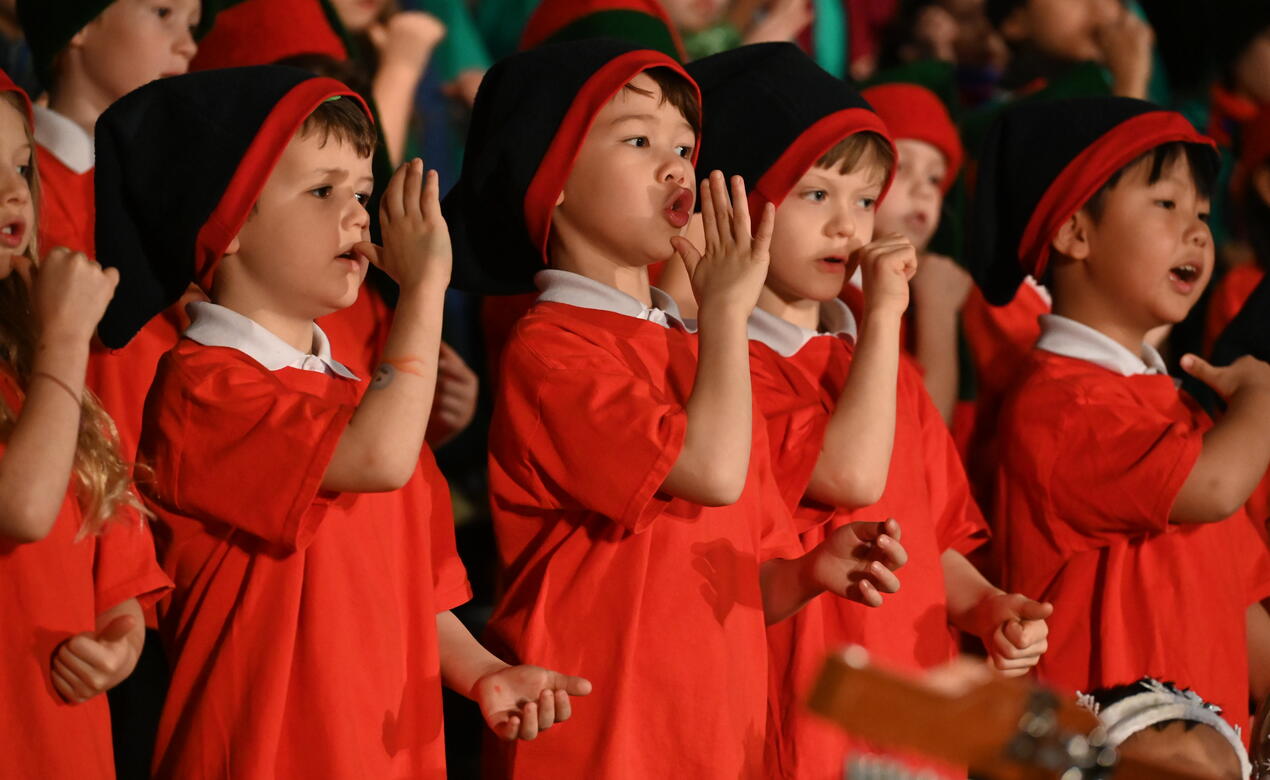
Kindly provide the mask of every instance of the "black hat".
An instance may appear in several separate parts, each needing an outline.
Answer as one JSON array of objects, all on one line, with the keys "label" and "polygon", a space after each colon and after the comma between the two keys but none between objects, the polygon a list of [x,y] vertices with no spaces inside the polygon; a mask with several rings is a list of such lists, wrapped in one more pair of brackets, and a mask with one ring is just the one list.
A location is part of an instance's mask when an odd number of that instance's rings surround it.
[{"label": "black hat", "polygon": [[665,54],[609,39],[595,39],[545,45],[504,59],[489,69],[476,96],[460,178],[442,202],[454,249],[453,286],[481,294],[514,294],[533,291],[533,275],[545,267],[547,242],[555,204],[595,116],[618,91],[636,75],[651,68],[669,68],[691,81],[680,64]]},{"label": "black hat", "polygon": [[1047,270],[1051,243],[1063,223],[1076,213],[1116,172],[1152,148],[1176,141],[1204,146],[1217,160],[1213,142],[1198,132],[1182,115],[1143,101],[1111,96],[1020,103],[1005,109],[990,128],[979,165],[972,214],[968,264],[987,300],[999,306],[1010,302],[1026,274],[1041,280]]},{"label": "black hat", "polygon": [[120,268],[120,283],[97,331],[103,343],[112,348],[123,347],[151,318],[176,302],[193,281],[208,289],[217,263],[241,228],[282,153],[309,114],[326,99],[352,99],[370,116],[361,98],[340,82],[284,66],[256,66],[202,72],[154,81],[116,101],[99,119],[96,128],[96,244],[101,265]]},{"label": "black hat", "polygon": [[766,202],[779,206],[800,177],[841,140],[855,133],[871,130],[891,142],[885,123],[850,85],[825,71],[795,45],[788,43],[766,43],[740,47],[688,64],[688,72],[700,85],[703,102],[703,126],[697,170],[701,177],[716,169],[729,176],[740,175],[745,180],[752,214],[757,218]]}]

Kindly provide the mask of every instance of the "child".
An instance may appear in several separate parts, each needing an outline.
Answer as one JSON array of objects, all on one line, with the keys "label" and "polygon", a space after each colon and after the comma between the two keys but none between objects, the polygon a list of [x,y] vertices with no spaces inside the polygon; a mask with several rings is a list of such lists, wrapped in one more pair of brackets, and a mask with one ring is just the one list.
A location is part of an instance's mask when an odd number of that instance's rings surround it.
[{"label": "child", "polygon": [[1239,733],[1221,717],[1221,708],[1206,702],[1195,693],[1149,677],[1145,677],[1131,684],[1101,689],[1079,696],[1080,703],[1097,715],[1107,735],[1106,744],[1123,756],[1150,761],[1179,770],[1227,780],[1248,780],[1252,769],[1244,742]]},{"label": "child", "polygon": [[[680,235],[693,209],[693,172],[700,108],[696,86],[672,58],[607,39],[549,45],[506,59],[491,69],[477,98],[462,178],[446,200],[462,284],[484,292],[518,293],[537,283],[543,294],[516,326],[506,348],[490,445],[491,498],[506,591],[489,625],[491,634],[517,657],[574,665],[596,685],[571,731],[499,751],[495,777],[754,777],[762,768],[766,698],[764,624],[782,619],[825,589],[876,605],[900,584],[891,571],[905,560],[895,523],[847,526],[802,558],[772,476],[767,445],[751,400],[745,324],[762,285],[772,218],[770,208],[752,235],[747,210],[730,211],[726,182],[716,171],[702,187],[706,255],[693,265],[692,283],[700,298],[700,338],[687,331],[671,300],[648,284],[646,267],[678,251],[696,259],[701,255]],[[733,181],[731,202],[745,200],[739,181]]]},{"label": "child", "polygon": [[[819,599],[790,621],[769,627],[773,734],[769,733],[769,771],[784,777],[826,777],[841,772],[847,744],[834,730],[803,713],[801,705],[828,650],[847,643],[859,643],[892,665],[917,671],[945,663],[956,654],[948,623],[980,637],[998,668],[1023,674],[1044,650],[1045,622],[1050,607],[993,588],[963,557],[986,539],[985,523],[969,497],[967,482],[947,429],[910,364],[900,361],[899,324],[908,302],[908,282],[918,259],[908,240],[893,234],[874,239],[874,208],[890,186],[896,153],[881,119],[848,85],[824,72],[791,44],[769,44],[739,49],[694,63],[688,69],[702,86],[705,117],[701,166],[741,173],[750,185],[751,212],[773,203],[777,211],[769,272],[748,328],[756,401],[767,419],[775,476],[790,506],[804,549],[811,550],[852,522],[901,518],[910,561],[902,591],[888,599],[885,611],[864,610],[841,600]],[[864,314],[859,327],[837,294],[855,264],[862,266],[865,285]],[[740,137],[729,130],[748,120],[754,132]]]},{"label": "child", "polygon": [[912,283],[915,333],[913,340],[913,355],[921,367],[925,387],[946,422],[951,423],[958,396],[958,314],[974,280],[952,259],[925,251],[940,224],[944,199],[959,173],[963,152],[957,129],[937,95],[917,84],[894,83],[870,87],[861,93],[885,123],[895,141],[898,160],[894,182],[877,208],[875,233],[904,235],[922,256]]},{"label": "child", "polygon": [[[534,667],[509,667],[481,648],[448,610],[470,595],[449,524],[431,515],[444,496],[425,497],[405,512],[394,491],[416,478],[437,364],[442,298],[449,274],[449,247],[437,200],[437,181],[416,161],[398,171],[384,195],[384,249],[367,244],[370,158],[376,136],[364,104],[342,84],[289,68],[251,67],[194,74],[148,85],[112,107],[97,126],[103,262],[123,267],[124,285],[99,330],[106,344],[117,347],[196,279],[213,302],[191,305],[192,325],[161,365],[148,402],[141,454],[155,473],[145,493],[159,518],[163,564],[179,585],[160,616],[172,663],[172,682],[158,736],[153,771],[161,776],[308,777],[444,776],[439,682],[479,701],[487,721],[501,736],[530,738],[569,714],[569,694],[586,694],[588,682]],[[403,292],[378,370],[368,388],[331,356],[326,338],[312,321],[355,300],[369,257],[396,277]],[[181,181],[156,208],[134,208],[142,193],[166,188],[171,176]]]},{"label": "child", "polygon": [[171,585],[154,561],[153,545],[112,432],[114,427],[83,383],[89,340],[118,280],[117,272],[101,269],[82,255],[58,247],[38,263],[36,251],[37,179],[30,104],[25,94],[0,72],[0,155],[8,162],[0,173],[0,201],[4,227],[0,250],[0,426],[0,578],[5,582],[0,609],[7,619],[7,647],[0,671],[0,695],[14,714],[3,743],[6,771],[18,777],[113,777],[110,716],[104,693],[129,675],[138,660],[144,629],[140,608],[161,596]]},{"label": "child", "polygon": [[1270,464],[1270,366],[1250,358],[1217,369],[1188,354],[1181,366],[1227,398],[1228,411],[1215,425],[1188,396],[1178,391],[1157,352],[1143,341],[1149,329],[1183,320],[1200,295],[1213,269],[1214,253],[1206,218],[1216,159],[1212,144],[1181,116],[1129,98],[1088,98],[1016,106],[993,128],[980,170],[971,256],[984,263],[975,274],[989,302],[1007,301],[1025,273],[1046,281],[1054,296],[1054,314],[1042,317],[1042,335],[1020,372],[1020,381],[1002,410],[995,511],[996,554],[1009,587],[1056,603],[1048,653],[1038,666],[1042,680],[1070,689],[1091,689],[1148,674],[1206,692],[1234,726],[1247,726],[1248,678],[1245,623],[1266,621],[1258,600],[1270,593],[1265,544],[1240,508]]}]

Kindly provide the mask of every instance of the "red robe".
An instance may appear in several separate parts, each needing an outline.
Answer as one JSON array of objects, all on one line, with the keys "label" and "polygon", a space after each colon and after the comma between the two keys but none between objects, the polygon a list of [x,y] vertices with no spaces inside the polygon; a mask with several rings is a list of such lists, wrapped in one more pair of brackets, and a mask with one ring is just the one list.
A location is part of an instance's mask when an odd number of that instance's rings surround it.
[{"label": "red robe", "polygon": [[730,507],[706,508],[659,491],[681,450],[686,427],[685,403],[695,376],[697,343],[692,334],[621,314],[541,301],[517,323],[507,344],[490,445],[490,491],[505,591],[488,628],[497,651],[506,651],[508,660],[537,664],[590,678],[594,693],[575,699],[573,719],[530,742],[500,743],[486,754],[492,776],[535,778],[749,778],[761,775],[766,709],[766,643],[758,571],[762,560],[799,553],[771,472],[767,444],[757,410],[749,475],[742,498]]},{"label": "red robe", "polygon": [[[947,662],[957,651],[949,626],[941,554],[950,548],[966,554],[987,540],[986,524],[970,496],[969,485],[948,429],[925,389],[918,368],[907,358],[902,359],[898,378],[895,443],[885,491],[877,504],[852,512],[818,504],[804,495],[823,440],[824,430],[845,385],[853,354],[851,337],[823,336],[812,338],[791,357],[783,357],[761,341],[750,341],[755,395],[767,419],[777,479],[791,504],[804,550],[814,549],[835,529],[852,522],[899,519],[909,562],[899,573],[903,587],[878,610],[826,594],[815,599],[799,614],[768,629],[771,658],[770,700],[769,773],[772,777],[825,780],[842,777],[844,761],[849,753],[872,752],[868,746],[848,739],[838,728],[807,713],[803,705],[827,653],[846,644],[862,644],[878,662],[892,668],[915,672]],[[904,763],[949,777],[965,777],[965,773],[910,759]]]},{"label": "red robe", "polygon": [[1249,264],[1233,268],[1214,286],[1210,299],[1207,312],[1204,337],[1204,354],[1211,354],[1217,339],[1238,313],[1265,275],[1265,271],[1258,266]]},{"label": "red robe", "polygon": [[[109,708],[104,694],[78,706],[65,703],[51,683],[51,660],[62,642],[81,632],[94,631],[100,614],[134,597],[147,606],[171,587],[157,563],[149,530],[132,509],[108,523],[100,534],[76,540],[82,521],[79,505],[70,488],[49,536],[37,543],[19,544],[0,538],[0,615],[5,625],[5,650],[0,668],[0,698],[8,713],[0,744],[5,776],[56,780],[114,778],[114,769]],[[23,396],[8,372],[0,369],[0,393],[9,409],[20,414]],[[6,448],[0,442],[0,458]]]},{"label": "red robe", "polygon": [[158,776],[257,778],[443,778],[445,770],[435,615],[470,598],[465,572],[455,552],[448,491],[426,447],[416,475],[404,489],[390,493],[336,494],[319,490],[323,473],[364,389],[364,383],[288,367],[271,373],[240,351],[183,341],[162,360],[149,401],[141,452],[156,474],[147,496],[159,517],[161,560],[178,587],[159,615],[172,666],[172,681],[159,730],[154,767]]},{"label": "red robe", "polygon": [[1270,593],[1270,562],[1265,545],[1243,511],[1218,524],[1170,525],[1169,516],[1177,496],[1197,460],[1212,420],[1165,375],[1121,376],[1093,363],[1036,349],[1023,366],[1020,381],[1001,414],[995,545],[1008,588],[1055,605],[1049,624],[1049,649],[1037,667],[1041,679],[1065,690],[1083,690],[1125,684],[1146,675],[1175,682],[1223,708],[1229,723],[1249,729],[1245,609]]}]

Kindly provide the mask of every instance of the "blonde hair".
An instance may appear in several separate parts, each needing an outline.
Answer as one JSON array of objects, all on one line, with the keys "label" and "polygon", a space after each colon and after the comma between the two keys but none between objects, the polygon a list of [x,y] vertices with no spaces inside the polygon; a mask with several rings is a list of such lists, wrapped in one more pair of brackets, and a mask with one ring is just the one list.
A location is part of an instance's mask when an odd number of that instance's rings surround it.
[{"label": "blonde hair", "polygon": [[883,180],[888,178],[896,162],[892,146],[879,134],[869,131],[861,131],[846,137],[828,151],[815,163],[815,167],[829,169],[836,166],[841,174],[849,174],[865,163],[880,167]]},{"label": "blonde hair", "polygon": [[[143,514],[148,514],[133,490],[129,465],[120,454],[115,425],[94,394],[85,387],[82,394],[78,440],[73,466],[77,498],[84,519],[76,539],[100,532],[106,523],[119,515],[121,508],[130,507]],[[5,360],[23,392],[28,387],[38,341],[28,291],[20,275],[12,273],[0,282],[0,359]],[[33,151],[26,176],[38,224],[39,204],[39,181],[34,153],[35,144],[22,101],[13,93],[0,93],[0,97],[23,116],[25,130]],[[17,421],[17,413],[0,396],[0,440],[7,441]],[[38,261],[38,251],[34,235],[24,255],[34,263]]]}]

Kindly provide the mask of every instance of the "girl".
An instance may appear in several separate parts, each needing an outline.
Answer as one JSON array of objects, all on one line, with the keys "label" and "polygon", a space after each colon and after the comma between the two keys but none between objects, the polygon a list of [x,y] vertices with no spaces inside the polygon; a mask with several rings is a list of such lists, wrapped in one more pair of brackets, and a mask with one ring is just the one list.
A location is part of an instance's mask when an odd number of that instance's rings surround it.
[{"label": "girl", "polygon": [[83,384],[90,339],[117,283],[117,272],[101,268],[81,254],[57,248],[38,263],[35,245],[37,186],[29,98],[0,71],[0,584],[0,615],[8,638],[0,662],[0,698],[18,714],[0,737],[0,750],[14,776],[113,778],[109,710],[102,693],[129,676],[139,655],[144,631],[141,605],[160,596],[171,585],[155,564],[153,546],[130,485],[129,468],[117,452],[113,424]]}]

